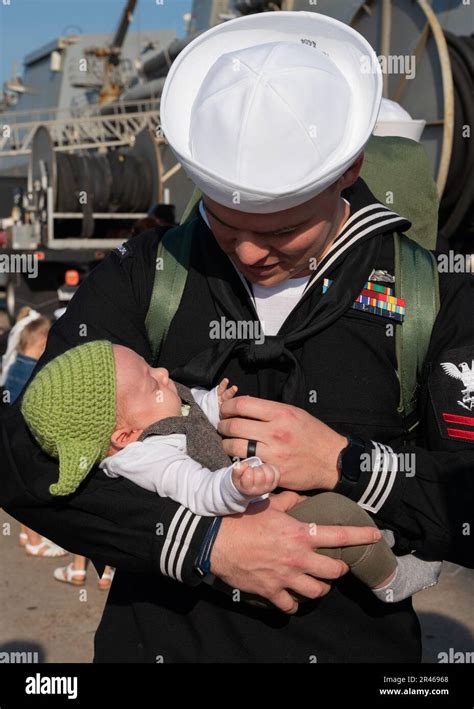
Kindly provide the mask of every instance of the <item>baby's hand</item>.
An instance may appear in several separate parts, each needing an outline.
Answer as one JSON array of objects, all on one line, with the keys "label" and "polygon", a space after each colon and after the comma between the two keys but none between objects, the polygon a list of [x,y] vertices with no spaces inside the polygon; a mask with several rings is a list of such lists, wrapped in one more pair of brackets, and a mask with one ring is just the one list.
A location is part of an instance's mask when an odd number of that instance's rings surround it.
[{"label": "baby's hand", "polygon": [[224,378],[219,384],[217,388],[217,394],[219,406],[220,407],[224,401],[228,400],[234,397],[238,389],[239,388],[235,385],[228,387],[229,383],[229,378]]},{"label": "baby's hand", "polygon": [[232,479],[235,486],[241,493],[247,496],[258,496],[272,491],[277,487],[280,477],[278,469],[271,465],[267,464],[263,464],[253,467],[245,462],[241,462],[233,468],[232,475]]}]

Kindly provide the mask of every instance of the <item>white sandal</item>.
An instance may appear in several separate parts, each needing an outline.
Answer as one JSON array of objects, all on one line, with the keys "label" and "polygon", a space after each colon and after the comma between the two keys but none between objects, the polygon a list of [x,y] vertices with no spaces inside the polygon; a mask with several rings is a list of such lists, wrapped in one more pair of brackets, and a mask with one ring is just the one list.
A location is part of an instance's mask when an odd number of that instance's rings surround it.
[{"label": "white sandal", "polygon": [[64,567],[60,567],[55,569],[53,574],[55,579],[61,582],[67,583],[79,586],[84,585],[86,577],[86,570],[73,569],[73,562],[72,562]]},{"label": "white sandal", "polygon": [[36,557],[53,558],[65,556],[70,553],[49,540],[43,537],[41,542],[36,545],[26,544],[24,548],[27,554]]},{"label": "white sandal", "polygon": [[111,586],[115,573],[115,569],[112,567],[110,571],[104,571],[98,582],[98,586],[100,590],[109,590]]}]

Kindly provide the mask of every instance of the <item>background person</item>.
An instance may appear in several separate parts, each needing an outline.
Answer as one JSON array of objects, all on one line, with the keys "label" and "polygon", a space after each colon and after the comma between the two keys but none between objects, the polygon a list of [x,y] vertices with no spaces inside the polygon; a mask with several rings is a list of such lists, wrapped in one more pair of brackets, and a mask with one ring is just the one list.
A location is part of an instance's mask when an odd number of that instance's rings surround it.
[{"label": "background person", "polygon": [[[8,394],[10,403],[14,403],[28,382],[34,369],[46,346],[47,336],[51,326],[49,319],[26,306],[19,311],[16,325],[12,329],[4,359],[7,369],[4,385],[4,393]],[[63,549],[46,538],[24,525],[20,525],[19,544],[24,547],[27,555],[47,558],[64,556],[68,553]]]}]

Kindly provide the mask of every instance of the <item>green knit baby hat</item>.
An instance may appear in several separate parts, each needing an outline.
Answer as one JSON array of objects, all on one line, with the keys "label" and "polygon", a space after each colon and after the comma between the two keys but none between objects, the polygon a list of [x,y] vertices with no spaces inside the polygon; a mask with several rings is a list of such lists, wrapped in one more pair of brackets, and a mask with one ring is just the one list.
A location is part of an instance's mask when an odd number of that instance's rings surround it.
[{"label": "green knit baby hat", "polygon": [[59,480],[48,488],[51,494],[61,496],[68,495],[75,491],[94,465],[105,457],[110,444],[110,438],[115,429],[116,421],[116,380],[114,356],[111,341],[99,340],[74,347],[52,360],[39,371],[28,386],[22,400],[21,411],[32,433],[44,451],[51,456],[59,459]]}]

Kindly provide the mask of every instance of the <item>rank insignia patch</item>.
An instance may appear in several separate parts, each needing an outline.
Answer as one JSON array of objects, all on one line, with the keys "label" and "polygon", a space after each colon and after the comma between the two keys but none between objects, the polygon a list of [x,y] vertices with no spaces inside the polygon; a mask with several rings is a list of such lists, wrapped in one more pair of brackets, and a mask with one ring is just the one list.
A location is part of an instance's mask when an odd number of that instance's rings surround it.
[{"label": "rank insignia patch", "polygon": [[[352,305],[352,309],[359,310],[403,322],[405,314],[406,301],[395,296],[393,292],[393,288],[380,285],[367,281],[364,287],[359,295]],[[332,279],[324,278],[322,293],[326,293],[333,281]]]},{"label": "rank insignia patch", "polygon": [[430,376],[429,387],[441,434],[445,438],[460,439],[474,442],[474,347],[469,346],[462,348],[448,351],[444,353],[439,363],[434,366]]}]

